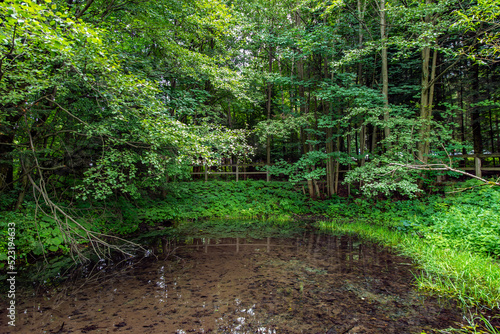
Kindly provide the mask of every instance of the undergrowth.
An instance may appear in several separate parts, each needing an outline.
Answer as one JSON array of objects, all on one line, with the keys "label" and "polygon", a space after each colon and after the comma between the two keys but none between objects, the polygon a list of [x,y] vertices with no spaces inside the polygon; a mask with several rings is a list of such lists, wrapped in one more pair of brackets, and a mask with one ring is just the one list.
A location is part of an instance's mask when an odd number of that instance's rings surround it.
[{"label": "undergrowth", "polygon": [[[163,197],[144,196],[134,200],[118,197],[104,202],[92,201],[78,202],[71,209],[80,214],[81,221],[94,231],[122,236],[130,239],[137,238],[147,239],[166,235],[175,236],[183,234],[206,236],[211,233],[221,236],[231,236],[249,233],[284,234],[303,227],[296,216],[330,217],[330,223],[322,223],[322,228],[342,233],[356,233],[364,237],[396,248],[404,254],[414,258],[422,269],[416,277],[418,286],[431,293],[455,298],[465,306],[476,306],[498,309],[500,305],[500,267],[497,260],[500,255],[500,190],[486,186],[479,186],[473,181],[446,190],[453,191],[458,187],[469,189],[462,192],[451,193],[446,196],[430,196],[403,201],[389,199],[377,201],[359,198],[345,198],[336,197],[323,201],[312,201],[291,183],[254,181],[228,182],[205,182],[183,182],[167,184]],[[50,218],[35,215],[32,207],[27,205],[17,213],[2,212],[0,223],[1,231],[7,231],[5,227],[11,221],[16,222],[16,242],[17,258],[26,262],[29,253],[35,257],[45,250],[64,255],[67,250],[56,225]],[[6,254],[6,237],[0,240],[0,254]]]},{"label": "undergrowth", "polygon": [[[415,200],[395,201],[388,200],[382,201],[356,199],[352,205],[346,205],[342,203],[330,205],[328,214],[335,219],[353,220],[368,220],[370,224],[374,224],[418,237],[427,243],[445,249],[458,249],[496,258],[500,258],[500,190],[496,187],[483,186],[477,188],[478,183],[471,179],[471,181],[448,188],[449,193],[445,196],[430,196]],[[461,192],[452,192],[458,188],[468,190]]]},{"label": "undergrowth", "polygon": [[498,313],[500,306],[500,191],[498,187],[480,186],[474,180],[447,187],[447,196],[430,196],[414,200],[400,201],[375,201],[356,199],[353,204],[348,205],[336,204],[330,205],[329,214],[333,219],[328,222],[320,222],[319,227],[332,233],[345,234],[354,233],[362,237],[396,249],[403,255],[413,258],[419,269],[415,274],[416,284],[419,289],[434,295],[450,297],[458,301],[465,310],[477,310],[468,318],[470,323],[457,332],[464,333],[493,333],[498,332],[483,314],[488,313]]},{"label": "undergrowth", "polygon": [[421,289],[435,295],[451,297],[457,300],[465,307],[483,306],[498,309],[500,305],[500,268],[496,260],[486,256],[455,248],[443,248],[438,245],[430,244],[415,236],[365,222],[357,221],[353,222],[320,222],[320,229],[341,234],[349,234],[354,233],[366,239],[395,248],[403,255],[413,258],[421,270],[415,277],[417,286]]},{"label": "undergrowth", "polygon": [[167,185],[167,196],[160,201],[155,201],[137,211],[141,221],[152,223],[168,220],[196,220],[204,218],[224,217],[229,218],[258,218],[274,216],[289,217],[293,215],[318,214],[324,214],[328,209],[329,202],[317,201],[312,201],[300,191],[296,189],[292,183],[281,182],[247,181],[233,182],[213,181],[209,182],[195,182],[175,183]]},{"label": "undergrowth", "polygon": [[[284,182],[245,181],[235,182],[212,181],[208,182],[176,182],[165,185],[164,196],[153,195],[144,193],[142,197],[133,199],[120,196],[103,201],[89,199],[71,204],[59,203],[78,218],[79,223],[94,232],[135,239],[140,235],[164,233],[156,230],[182,225],[197,230],[208,230],[207,224],[212,224],[211,230],[222,234],[246,228],[265,230],[269,228],[286,230],[295,215],[325,215],[330,204],[341,200],[337,197],[328,201],[312,201],[292,184]],[[67,253],[69,249],[65,244],[63,236],[55,220],[39,212],[35,213],[34,204],[28,200],[22,209],[16,212],[0,211],[0,235],[6,236],[9,223],[14,223],[16,227],[16,248],[18,264],[27,264],[29,260],[40,258],[44,253]],[[5,265],[7,257],[8,238],[3,236],[0,240],[0,269]]]}]

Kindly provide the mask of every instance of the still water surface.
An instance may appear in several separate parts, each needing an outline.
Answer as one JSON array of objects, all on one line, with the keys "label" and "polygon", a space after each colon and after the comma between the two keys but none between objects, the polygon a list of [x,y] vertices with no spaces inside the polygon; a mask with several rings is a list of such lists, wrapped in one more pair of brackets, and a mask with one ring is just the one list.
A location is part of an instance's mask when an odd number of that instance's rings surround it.
[{"label": "still water surface", "polygon": [[436,328],[456,327],[461,318],[460,313],[449,304],[426,298],[416,293],[412,286],[414,269],[409,260],[390,253],[378,246],[346,236],[341,237],[313,234],[305,234],[291,239],[264,238],[260,240],[243,238],[193,239],[172,246],[166,259],[145,258],[120,269],[101,270],[99,274],[65,283],[56,289],[42,290],[20,301],[16,330],[20,333],[283,333],[419,333]]}]

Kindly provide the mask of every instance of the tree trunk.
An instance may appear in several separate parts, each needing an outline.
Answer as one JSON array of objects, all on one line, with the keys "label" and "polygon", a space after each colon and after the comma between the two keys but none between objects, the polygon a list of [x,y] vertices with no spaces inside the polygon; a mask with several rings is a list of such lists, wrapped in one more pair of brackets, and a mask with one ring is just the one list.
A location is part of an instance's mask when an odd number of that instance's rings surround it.
[{"label": "tree trunk", "polygon": [[[15,123],[20,119],[21,115],[16,113],[15,115],[6,116],[4,124],[0,124],[0,193],[5,191],[10,188],[10,186],[14,180],[14,160],[12,154],[14,151],[14,145],[15,133],[13,129],[15,128]],[[3,112],[6,108],[1,108]]]},{"label": "tree trunk", "polygon": [[[386,41],[387,37],[386,30],[386,21],[385,4],[385,0],[380,0],[380,28],[382,44],[382,50],[381,54],[382,60],[382,92],[384,100],[384,122],[388,123],[389,119],[389,112],[388,89],[388,59]],[[384,133],[386,140],[390,135],[390,128],[386,125],[384,128]]]},{"label": "tree trunk", "polygon": [[434,49],[431,69],[429,73],[430,53],[430,48],[426,46],[422,52],[422,74],[421,91],[420,114],[421,125],[420,132],[420,136],[418,144],[418,158],[422,163],[427,163],[430,146],[430,122],[432,118],[432,109],[434,90],[434,80],[436,72],[437,56],[437,50]]},{"label": "tree trunk", "polygon": [[328,156],[326,169],[327,177],[326,181],[327,185],[327,196],[331,196],[335,193],[334,184],[334,172],[335,174],[334,165],[334,160],[331,155],[334,149],[333,144],[333,130],[330,126],[326,130],[326,152]]},{"label": "tree trunk", "polygon": [[[498,113],[495,117],[496,129],[497,139],[496,144],[497,142],[496,150],[491,153],[499,153],[500,151],[500,131],[499,118]],[[500,160],[500,158],[498,159]],[[499,162],[500,165],[500,161]]]},{"label": "tree trunk", "polygon": [[[339,178],[340,169],[340,165],[338,159],[336,159],[335,162],[335,174],[334,187],[334,191],[337,195],[338,192]],[[337,153],[340,151],[340,137],[341,136],[337,135],[336,141],[336,145],[335,150]],[[337,126],[337,134],[339,134],[340,130],[340,126],[338,124]]]},{"label": "tree trunk", "polygon": [[[347,153],[349,158],[351,155],[351,135],[347,135]],[[352,195],[351,194],[351,184],[349,183],[347,184],[348,188],[348,196]],[[347,170],[350,171],[351,169],[350,159],[349,160],[349,162],[347,166]],[[349,126],[349,131],[351,130]]]},{"label": "tree trunk", "polygon": [[[267,92],[268,90],[267,103],[267,119],[268,121],[271,119],[271,115],[272,93],[272,84],[270,81],[268,84]],[[271,136],[267,134],[266,147],[267,165],[271,165]],[[269,64],[269,73],[273,72],[272,71],[273,65],[273,48],[269,46],[269,56],[268,60]]]},{"label": "tree trunk", "polygon": [[[474,105],[471,110],[471,121],[473,140],[474,154],[481,154],[483,150],[482,134],[481,129],[481,125],[480,106]],[[473,66],[473,70],[472,91],[472,103],[476,104],[480,101],[479,82],[479,66],[476,62]]]},{"label": "tree trunk", "polygon": [[[18,211],[21,207],[24,200],[27,189],[28,181],[28,176],[25,174],[22,178],[21,188],[20,192],[18,196],[18,199],[15,206],[14,211]],[[23,167],[23,173],[27,173],[27,172]]]},{"label": "tree trunk", "polygon": [[[462,154],[465,155],[467,154],[465,146],[466,142],[466,138],[465,127],[466,118],[463,100],[463,87],[462,82],[461,80],[460,87],[460,97],[461,123],[460,121],[461,129],[461,142],[463,146],[462,149]],[[465,160],[461,163],[463,163],[462,167],[465,167]]]},{"label": "tree trunk", "polygon": [[231,107],[231,101],[228,97],[227,101],[228,105],[228,111],[227,115],[228,123],[228,128],[232,128],[232,124]]},{"label": "tree trunk", "polygon": [[364,166],[365,162],[365,155],[366,135],[366,125],[361,125],[360,133],[359,137],[360,137],[360,152],[361,157],[359,160],[359,165],[360,167]]},{"label": "tree trunk", "polygon": [[[418,145],[418,158],[422,163],[427,163],[430,146],[430,124],[432,113],[432,109],[435,73],[437,61],[437,50],[435,49],[433,53],[432,67],[430,70],[431,50],[430,46],[425,46],[422,51],[422,67],[421,90],[420,113],[421,127],[419,133],[420,135]],[[425,20],[426,23],[430,23],[431,19],[430,15],[426,15]],[[425,5],[430,5],[433,0],[425,0]]]}]

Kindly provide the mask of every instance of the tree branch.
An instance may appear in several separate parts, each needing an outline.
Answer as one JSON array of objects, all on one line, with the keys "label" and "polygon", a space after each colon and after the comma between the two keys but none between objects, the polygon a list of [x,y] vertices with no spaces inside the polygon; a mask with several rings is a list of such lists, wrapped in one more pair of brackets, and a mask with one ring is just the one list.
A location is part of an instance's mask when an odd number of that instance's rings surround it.
[{"label": "tree branch", "polygon": [[439,171],[450,171],[462,174],[472,178],[478,179],[486,184],[491,185],[500,186],[500,182],[496,181],[497,182],[489,181],[483,178],[467,172],[452,167],[445,164],[426,164],[422,165],[418,164],[408,164],[394,163],[390,163],[389,166],[397,166],[404,167],[408,169],[420,170]]}]

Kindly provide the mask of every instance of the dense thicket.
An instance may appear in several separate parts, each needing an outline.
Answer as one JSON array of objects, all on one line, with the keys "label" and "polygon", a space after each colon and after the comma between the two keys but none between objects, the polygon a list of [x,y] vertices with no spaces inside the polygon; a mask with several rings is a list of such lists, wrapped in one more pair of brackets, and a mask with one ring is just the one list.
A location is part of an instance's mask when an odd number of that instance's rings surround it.
[{"label": "dense thicket", "polygon": [[[339,192],[339,169],[351,170],[343,180],[370,194],[413,193],[425,188],[425,175],[405,167],[448,162],[448,157],[466,153],[499,152],[500,139],[499,118],[499,4],[494,0],[405,0],[383,1],[365,0],[325,1],[213,0],[113,1],[103,0],[26,2],[11,0],[0,3],[0,209],[12,217],[37,206],[64,230],[85,237],[93,234],[75,212],[75,201],[85,209],[103,206],[106,199],[130,201],[141,196],[165,194],[169,180],[189,177],[190,165],[197,163],[219,164],[224,159],[265,161],[272,165],[271,173],[288,175],[292,181],[306,180],[311,197],[332,195]],[[326,187],[318,187],[318,180],[326,181]]]}]

